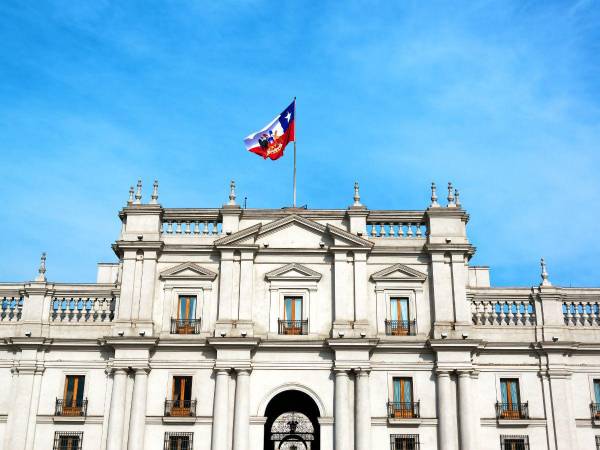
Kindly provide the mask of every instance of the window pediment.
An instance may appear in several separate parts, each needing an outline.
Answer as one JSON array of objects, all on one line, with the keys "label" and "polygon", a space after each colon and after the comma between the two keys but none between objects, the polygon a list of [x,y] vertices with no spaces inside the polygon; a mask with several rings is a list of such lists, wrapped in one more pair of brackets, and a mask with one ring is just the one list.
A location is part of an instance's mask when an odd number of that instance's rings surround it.
[{"label": "window pediment", "polygon": [[193,263],[184,263],[161,272],[160,277],[162,279],[196,280],[208,280],[212,281],[217,277],[217,273]]},{"label": "window pediment", "polygon": [[319,281],[323,275],[309,268],[297,263],[291,263],[274,270],[265,274],[265,278],[269,281],[273,281],[277,280],[282,281]]},{"label": "window pediment", "polygon": [[402,264],[396,264],[394,265],[374,273],[371,277],[373,281],[393,281],[398,282],[407,281],[412,282],[416,281],[423,282],[427,279],[427,275],[414,269]]}]

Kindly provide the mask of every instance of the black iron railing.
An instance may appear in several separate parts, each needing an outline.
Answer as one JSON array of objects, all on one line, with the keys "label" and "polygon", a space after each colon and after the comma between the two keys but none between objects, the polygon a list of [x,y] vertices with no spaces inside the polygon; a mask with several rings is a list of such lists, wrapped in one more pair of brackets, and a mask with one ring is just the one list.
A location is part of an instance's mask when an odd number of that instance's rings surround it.
[{"label": "black iron railing", "polygon": [[281,335],[308,335],[308,320],[281,320],[280,318],[279,322],[278,333]]},{"label": "black iron railing", "polygon": [[592,419],[599,420],[600,420],[600,403],[591,403],[590,406],[591,415]]},{"label": "black iron railing", "polygon": [[55,432],[53,450],[81,450],[82,446],[83,432]]},{"label": "black iron railing", "polygon": [[57,397],[55,407],[55,416],[85,417],[87,414],[87,406],[88,402],[86,398],[80,401],[65,403],[64,399],[58,399]]},{"label": "black iron railing", "polygon": [[168,417],[196,417],[196,400],[165,400],[164,415]]},{"label": "black iron railing", "polygon": [[416,320],[409,321],[407,320],[385,320],[386,335],[397,336],[416,335]]},{"label": "black iron railing", "polygon": [[528,440],[528,436],[524,435],[501,435],[500,439],[501,441],[501,450],[528,450],[530,449]]},{"label": "black iron railing", "polygon": [[164,440],[164,450],[193,450],[193,432],[166,432]]},{"label": "black iron railing", "polygon": [[201,329],[201,319],[177,319],[171,318],[171,334],[199,334]]},{"label": "black iron railing", "polygon": [[390,450],[420,450],[419,434],[394,434],[390,436]]},{"label": "black iron railing", "polygon": [[420,418],[420,402],[418,401],[416,402],[388,402],[388,417],[397,419],[414,418]]},{"label": "black iron railing", "polygon": [[528,402],[522,403],[506,403],[496,402],[496,415],[498,419],[529,419]]}]

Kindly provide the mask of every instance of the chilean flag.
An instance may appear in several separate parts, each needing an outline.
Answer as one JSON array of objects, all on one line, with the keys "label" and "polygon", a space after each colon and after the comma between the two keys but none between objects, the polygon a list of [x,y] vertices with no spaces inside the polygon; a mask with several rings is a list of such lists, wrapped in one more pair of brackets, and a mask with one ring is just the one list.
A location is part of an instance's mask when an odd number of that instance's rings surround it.
[{"label": "chilean flag", "polygon": [[248,151],[255,153],[263,157],[264,159],[269,158],[275,160],[281,157],[288,143],[295,140],[295,134],[294,130],[295,120],[295,100],[279,115],[271,122],[258,132],[253,133],[244,139],[244,142]]}]

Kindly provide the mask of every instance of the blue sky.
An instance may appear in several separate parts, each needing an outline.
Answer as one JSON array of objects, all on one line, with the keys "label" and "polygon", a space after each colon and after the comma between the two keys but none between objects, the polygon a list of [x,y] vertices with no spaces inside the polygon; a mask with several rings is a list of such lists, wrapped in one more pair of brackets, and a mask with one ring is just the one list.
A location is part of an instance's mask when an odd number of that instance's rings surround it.
[{"label": "blue sky", "polygon": [[292,153],[273,163],[246,152],[241,139],[266,124],[297,95],[298,201],[311,207],[345,208],[351,201],[353,181],[360,180],[363,203],[374,209],[424,209],[428,204],[429,184],[454,182],[471,217],[468,232],[478,252],[472,263],[491,266],[494,285],[531,285],[539,283],[539,257],[546,256],[553,284],[600,287],[600,225],[600,1],[426,1],[155,1],[125,2],[64,0],[27,2],[5,0],[0,3],[0,147],[1,186],[0,281],[20,281],[34,278],[41,251],[48,251],[48,279],[55,281],[95,281],[95,262],[115,260],[110,247],[121,227],[116,212],[126,203],[128,187],[142,177],[147,199],[152,181],[159,178],[161,204],[170,207],[215,207],[226,201],[229,179],[236,179],[239,197],[248,196],[248,207],[283,207],[291,202]]}]

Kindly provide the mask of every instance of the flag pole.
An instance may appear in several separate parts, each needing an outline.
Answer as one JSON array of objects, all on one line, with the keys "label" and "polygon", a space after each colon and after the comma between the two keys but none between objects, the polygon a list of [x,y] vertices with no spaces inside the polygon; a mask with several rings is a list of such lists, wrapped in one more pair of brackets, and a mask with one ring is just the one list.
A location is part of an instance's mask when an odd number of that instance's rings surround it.
[{"label": "flag pole", "polygon": [[293,169],[293,207],[296,208],[296,117],[295,119],[296,113],[296,97],[294,97],[294,146]]}]

